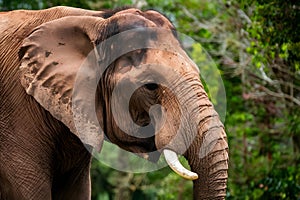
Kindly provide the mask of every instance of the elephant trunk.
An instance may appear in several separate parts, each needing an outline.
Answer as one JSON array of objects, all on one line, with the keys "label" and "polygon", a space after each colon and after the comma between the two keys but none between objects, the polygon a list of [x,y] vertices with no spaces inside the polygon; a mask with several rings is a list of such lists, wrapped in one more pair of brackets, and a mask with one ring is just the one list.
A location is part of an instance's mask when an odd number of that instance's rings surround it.
[{"label": "elephant trunk", "polygon": [[[175,132],[180,133],[175,135],[172,140],[167,146],[166,144],[165,149],[169,149],[185,156],[189,163],[192,172],[183,170],[178,174],[193,181],[194,185],[194,199],[224,199],[226,195],[226,189],[228,165],[228,148],[226,136],[222,122],[220,120],[218,115],[208,97],[199,79],[195,79],[192,74],[179,84],[173,90],[176,94],[180,94],[177,99],[179,100],[178,104],[181,109],[181,117],[180,121],[181,125]],[[176,116],[179,114],[173,111],[169,116]],[[157,143],[161,142],[164,140],[160,137],[157,137]],[[167,130],[171,130],[174,125],[174,123],[168,126]],[[166,104],[167,110],[171,110]],[[175,107],[177,106],[171,105],[169,107]],[[168,134],[165,130],[164,135]],[[169,164],[172,169],[173,167]],[[185,176],[187,173],[188,177]],[[174,171],[178,173],[175,169]]]},{"label": "elephant trunk", "polygon": [[185,155],[190,165],[193,172],[197,173],[199,178],[193,181],[194,185],[194,199],[224,199],[226,195],[226,188],[228,173],[227,175],[228,167],[228,147],[225,132],[223,127],[214,126],[215,120],[219,120],[217,115],[214,117],[209,117],[206,122],[199,127],[198,135],[193,143],[188,150]]},{"label": "elephant trunk", "polygon": [[202,157],[201,154],[202,154],[198,149],[198,153],[195,148],[199,148],[199,145],[193,145],[188,152],[186,157],[190,164],[192,171],[198,174],[199,178],[196,180],[194,180],[194,199],[224,199],[226,195],[226,190],[228,163],[228,159],[227,144],[224,138],[219,138],[214,145],[211,150],[206,156]]}]

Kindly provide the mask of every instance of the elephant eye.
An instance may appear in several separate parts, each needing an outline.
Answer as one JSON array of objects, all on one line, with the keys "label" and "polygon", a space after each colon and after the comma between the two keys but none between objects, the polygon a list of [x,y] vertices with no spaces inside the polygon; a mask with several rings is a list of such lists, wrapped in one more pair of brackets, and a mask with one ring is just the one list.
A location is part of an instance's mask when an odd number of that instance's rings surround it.
[{"label": "elephant eye", "polygon": [[157,89],[158,87],[158,85],[154,83],[147,83],[149,84],[145,84],[146,89],[151,90],[152,91]]},{"label": "elephant eye", "polygon": [[122,73],[128,72],[132,67],[133,66],[132,61],[130,57],[124,57],[126,58],[119,59],[117,62],[117,67],[119,72]]}]

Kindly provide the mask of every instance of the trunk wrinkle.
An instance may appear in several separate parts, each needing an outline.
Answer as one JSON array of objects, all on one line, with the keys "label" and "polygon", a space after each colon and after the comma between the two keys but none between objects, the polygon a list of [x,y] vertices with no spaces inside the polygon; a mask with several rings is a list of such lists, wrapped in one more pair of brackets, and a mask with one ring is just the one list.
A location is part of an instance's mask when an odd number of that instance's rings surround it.
[{"label": "trunk wrinkle", "polygon": [[[194,199],[224,199],[226,195],[226,189],[228,173],[228,147],[226,139],[226,135],[222,124],[219,120],[218,115],[209,115],[209,114],[201,118],[203,119],[199,121],[198,128],[198,133],[191,146],[186,153],[185,156],[188,160],[192,171],[198,174],[199,179],[194,181]],[[205,111],[202,113],[210,113],[211,111]]]}]

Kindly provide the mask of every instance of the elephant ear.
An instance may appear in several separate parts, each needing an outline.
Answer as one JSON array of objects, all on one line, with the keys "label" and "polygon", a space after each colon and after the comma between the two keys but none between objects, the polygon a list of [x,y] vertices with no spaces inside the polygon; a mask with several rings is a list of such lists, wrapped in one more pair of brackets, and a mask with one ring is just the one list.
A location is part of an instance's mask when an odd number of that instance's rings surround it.
[{"label": "elephant ear", "polygon": [[[25,39],[19,53],[21,64],[20,68],[21,72],[21,85],[25,88],[27,93],[32,96],[40,105],[51,113],[53,117],[64,123],[70,130],[80,138],[83,143],[90,145],[98,150],[100,149],[103,141],[103,133],[99,125],[100,122],[95,117],[95,94],[96,90],[90,91],[94,88],[84,88],[85,84],[90,84],[88,80],[96,81],[95,69],[97,65],[97,55],[94,51],[94,42],[96,39],[96,35],[98,28],[96,25],[104,19],[95,17],[81,16],[65,17],[45,23],[33,30],[30,36]],[[82,86],[83,90],[76,89],[75,91],[76,84]],[[76,103],[76,113],[73,111]],[[84,76],[77,75],[84,72]]]}]

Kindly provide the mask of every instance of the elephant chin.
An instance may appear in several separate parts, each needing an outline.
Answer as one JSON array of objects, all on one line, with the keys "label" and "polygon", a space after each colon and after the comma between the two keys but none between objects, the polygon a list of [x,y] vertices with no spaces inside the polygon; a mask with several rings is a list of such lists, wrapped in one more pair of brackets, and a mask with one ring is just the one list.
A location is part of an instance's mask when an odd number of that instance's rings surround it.
[{"label": "elephant chin", "polygon": [[165,157],[166,161],[172,170],[182,177],[189,180],[194,180],[198,179],[198,175],[195,173],[187,169],[183,166],[182,165],[179,160],[177,154],[173,151],[166,149],[165,150],[164,148],[163,153]]}]

